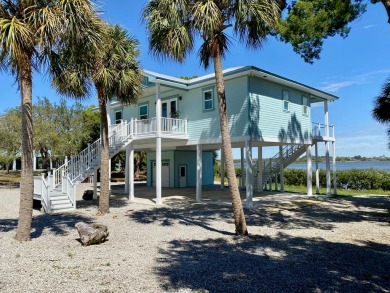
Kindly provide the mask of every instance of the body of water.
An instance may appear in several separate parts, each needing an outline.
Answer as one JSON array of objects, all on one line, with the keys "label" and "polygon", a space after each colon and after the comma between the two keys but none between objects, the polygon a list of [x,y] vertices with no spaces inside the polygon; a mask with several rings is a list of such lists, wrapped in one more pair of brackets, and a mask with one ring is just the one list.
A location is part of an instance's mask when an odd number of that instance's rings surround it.
[{"label": "body of water", "polygon": [[[353,161],[351,162],[336,162],[336,170],[340,170],[361,169],[368,169],[372,168],[377,169],[381,169],[386,170],[389,174],[390,172],[390,161]],[[294,164],[290,164],[287,168],[296,169],[306,169],[306,163],[292,163]],[[319,162],[319,169],[324,170],[326,169],[326,165],[325,162]],[[241,167],[240,162],[235,162],[235,166],[236,168],[240,168]],[[315,168],[315,160],[313,160],[312,163],[312,169],[314,172]],[[332,162],[331,160],[330,165],[331,171],[332,169]]]}]

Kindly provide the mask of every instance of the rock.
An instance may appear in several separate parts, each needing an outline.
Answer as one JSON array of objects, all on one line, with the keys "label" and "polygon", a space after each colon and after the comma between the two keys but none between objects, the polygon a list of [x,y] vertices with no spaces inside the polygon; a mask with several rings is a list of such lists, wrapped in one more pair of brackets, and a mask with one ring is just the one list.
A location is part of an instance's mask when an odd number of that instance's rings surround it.
[{"label": "rock", "polygon": [[82,222],[78,222],[75,226],[78,231],[80,238],[81,243],[85,246],[91,245],[94,244],[99,244],[106,241],[106,240],[109,235],[108,229],[107,226],[106,226],[102,224],[94,223],[90,225],[86,223]]}]

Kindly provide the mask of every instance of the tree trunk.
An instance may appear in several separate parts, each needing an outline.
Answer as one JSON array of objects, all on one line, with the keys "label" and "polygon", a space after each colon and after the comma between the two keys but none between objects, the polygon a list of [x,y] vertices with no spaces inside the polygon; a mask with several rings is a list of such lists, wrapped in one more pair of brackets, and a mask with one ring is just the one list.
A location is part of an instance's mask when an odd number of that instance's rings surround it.
[{"label": "tree trunk", "polygon": [[222,142],[222,146],[224,153],[226,168],[228,182],[232,200],[232,207],[236,230],[236,235],[247,236],[248,234],[244,213],[240,195],[237,183],[232,152],[230,136],[228,125],[228,120],[227,116],[225,92],[222,68],[221,55],[217,53],[214,57],[214,66],[217,92],[220,123]]},{"label": "tree trunk", "polygon": [[98,87],[97,90],[98,94],[99,106],[101,118],[101,139],[100,162],[100,186],[99,209],[100,213],[104,214],[109,212],[109,202],[110,198],[109,183],[109,149],[108,130],[108,126],[106,104],[106,100],[105,95],[103,90]]},{"label": "tree trunk", "polygon": [[21,55],[19,62],[19,79],[21,93],[22,115],[22,150],[21,159],[22,165],[21,169],[20,190],[20,196],[19,217],[17,230],[15,238],[20,241],[26,241],[30,240],[31,227],[32,221],[33,197],[33,162],[32,158],[33,152],[33,132],[32,109],[32,84],[31,61],[31,54],[26,52]]}]

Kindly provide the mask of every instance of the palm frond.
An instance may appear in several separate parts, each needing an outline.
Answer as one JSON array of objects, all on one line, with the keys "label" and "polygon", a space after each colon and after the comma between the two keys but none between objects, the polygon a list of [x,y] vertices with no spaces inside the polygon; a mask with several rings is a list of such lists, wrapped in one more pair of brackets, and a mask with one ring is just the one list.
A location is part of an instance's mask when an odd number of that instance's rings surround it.
[{"label": "palm frond", "polygon": [[372,112],[374,118],[380,122],[381,123],[390,123],[390,78],[388,79],[387,79],[382,88],[382,90],[380,94],[375,100],[374,108]]},{"label": "palm frond", "polygon": [[229,17],[234,18],[234,33],[238,36],[241,41],[245,41],[247,47],[260,48],[266,39],[267,35],[274,26],[279,20],[281,12],[284,6],[281,0],[242,0],[240,1],[235,1],[235,4],[229,12]]},{"label": "palm frond", "polygon": [[187,0],[152,0],[145,6],[143,14],[144,19],[147,23],[147,28],[149,35],[149,48],[153,55],[158,58],[168,58],[179,62],[183,62],[189,52],[193,49],[194,43],[191,23],[190,18],[190,8]]}]

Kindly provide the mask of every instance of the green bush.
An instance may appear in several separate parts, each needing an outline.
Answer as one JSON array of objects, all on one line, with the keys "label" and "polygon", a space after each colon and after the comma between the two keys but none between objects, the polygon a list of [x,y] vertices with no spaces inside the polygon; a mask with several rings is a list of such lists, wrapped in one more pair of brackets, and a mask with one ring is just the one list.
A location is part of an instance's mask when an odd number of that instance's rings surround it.
[{"label": "green bush", "polygon": [[[214,176],[217,177],[221,177],[220,166],[221,165],[215,164],[214,167]],[[242,176],[241,169],[242,168],[235,168],[236,177],[240,177]],[[225,168],[225,178],[227,175],[226,169]]]},{"label": "green bush", "polygon": [[[336,172],[337,183],[338,187],[341,187],[346,189],[361,190],[366,190],[381,189],[385,191],[390,190],[390,174],[384,170],[370,168],[372,169],[360,169],[342,170]],[[298,169],[285,169],[284,173],[285,175],[285,183],[288,185],[298,186],[302,185],[306,185],[307,181],[307,175],[306,170]],[[319,179],[320,187],[326,187],[326,170],[320,170]],[[313,184],[315,183],[316,179],[314,171],[313,174]],[[333,174],[331,171],[331,182],[333,179]]]}]

